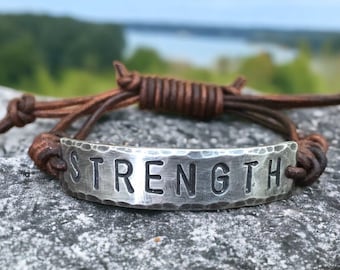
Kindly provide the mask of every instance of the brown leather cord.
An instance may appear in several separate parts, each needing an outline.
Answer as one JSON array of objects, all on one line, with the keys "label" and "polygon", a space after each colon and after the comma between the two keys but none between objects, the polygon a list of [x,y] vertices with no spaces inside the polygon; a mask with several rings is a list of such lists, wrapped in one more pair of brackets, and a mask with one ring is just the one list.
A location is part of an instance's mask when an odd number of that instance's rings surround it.
[{"label": "brown leather cord", "polygon": [[93,126],[98,119],[110,108],[115,108],[115,105],[121,104],[120,103],[128,98],[132,98],[133,99],[129,99],[131,103],[132,104],[136,102],[137,98],[136,96],[135,98],[133,93],[125,92],[120,92],[120,93],[108,99],[90,116],[77,133],[74,137],[75,139],[84,140],[88,135]]},{"label": "brown leather cord", "polygon": [[288,117],[277,111],[256,105],[250,104],[246,104],[229,101],[230,102],[225,102],[225,110],[241,115],[244,117],[270,128],[280,132],[287,139],[295,141],[298,143],[297,161],[297,166],[291,166],[286,169],[286,176],[295,180],[295,183],[300,186],[306,186],[311,184],[316,181],[326,168],[327,162],[326,154],[328,149],[328,144],[325,138],[319,134],[314,134],[304,137],[298,135],[295,125]]},{"label": "brown leather cord", "polygon": [[340,104],[340,94],[335,94],[331,95],[279,95],[257,96],[253,95],[231,96],[223,98],[228,101],[248,103],[252,103],[269,108],[276,109],[292,109],[301,108],[318,107],[325,106],[336,105]]},{"label": "brown leather cord", "polygon": [[[97,99],[96,102],[92,102],[87,106],[83,106],[80,110],[62,118],[59,122],[50,132],[42,133],[35,138],[28,152],[30,156],[35,162],[36,166],[40,169],[55,177],[59,178],[60,173],[66,170],[66,163],[62,159],[60,141],[60,137],[68,137],[63,131],[76,119],[83,115],[83,113],[97,102]],[[119,93],[106,100],[105,103],[110,103],[106,106],[104,105],[99,107],[99,109],[91,116],[93,117],[100,118],[97,115],[102,108],[108,108],[113,109],[114,105],[116,105],[116,109],[135,103],[135,100],[131,99],[123,100],[127,97],[131,96],[131,93],[119,92]],[[90,127],[86,121],[84,125],[74,137],[77,139],[85,139],[93,124],[93,122]],[[124,100],[124,102],[120,101]]]},{"label": "brown leather cord", "polygon": [[32,95],[25,95],[21,98],[13,99],[8,106],[7,114],[0,124],[0,133],[4,133],[14,126],[20,127],[32,122],[37,118],[61,118],[51,131],[38,135],[29,149],[29,154],[39,168],[53,176],[59,177],[60,172],[66,171],[66,164],[62,159],[60,141],[60,136],[68,136],[64,133],[73,122],[89,114],[87,119],[73,137],[81,140],[85,139],[94,125],[105,112],[114,110],[138,103],[141,109],[145,109],[164,112],[172,112],[205,120],[227,112],[243,117],[269,128],[283,135],[286,139],[298,142],[297,165],[286,168],[286,176],[295,179],[296,184],[302,186],[309,185],[316,181],[327,165],[326,153],[328,148],[328,143],[321,135],[317,134],[304,137],[300,137],[293,122],[286,116],[275,109],[297,108],[340,104],[340,95],[301,95],[297,96],[277,95],[257,96],[241,94],[241,90],[244,86],[246,81],[241,77],[236,79],[231,85],[225,86],[186,81],[155,76],[145,76],[138,73],[128,71],[124,65],[119,62],[113,62],[116,70],[118,88],[93,96],[50,101],[36,101]]}]

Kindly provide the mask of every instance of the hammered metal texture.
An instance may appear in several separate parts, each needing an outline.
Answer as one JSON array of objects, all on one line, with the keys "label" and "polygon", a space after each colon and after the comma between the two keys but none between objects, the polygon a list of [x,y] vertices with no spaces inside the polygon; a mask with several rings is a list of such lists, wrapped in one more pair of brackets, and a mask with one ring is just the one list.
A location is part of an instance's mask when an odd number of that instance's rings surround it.
[{"label": "hammered metal texture", "polygon": [[293,142],[285,142],[274,145],[247,148],[225,149],[179,149],[127,147],[93,143],[65,138],[61,139],[63,158],[67,163],[68,169],[63,175],[61,182],[66,192],[77,198],[101,203],[133,208],[165,210],[207,210],[233,208],[256,205],[285,198],[290,195],[294,186],[293,181],[285,176],[285,170],[287,166],[296,164],[297,143]]}]

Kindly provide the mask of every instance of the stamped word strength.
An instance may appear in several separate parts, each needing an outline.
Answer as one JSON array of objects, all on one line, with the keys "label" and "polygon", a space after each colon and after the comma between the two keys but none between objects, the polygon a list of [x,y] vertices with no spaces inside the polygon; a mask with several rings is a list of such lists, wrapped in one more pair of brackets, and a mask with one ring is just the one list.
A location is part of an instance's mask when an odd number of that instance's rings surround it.
[{"label": "stamped word strength", "polygon": [[232,149],[172,149],[125,147],[92,143],[64,138],[62,140],[63,158],[67,163],[67,170],[64,174],[62,182],[64,187],[71,193],[114,204],[119,204],[144,208],[163,205],[174,206],[168,208],[178,208],[186,204],[206,205],[223,202],[229,204],[250,200],[264,200],[290,193],[293,185],[292,180],[285,177],[285,170],[287,166],[294,165],[297,147],[296,142],[286,142],[275,145]]}]

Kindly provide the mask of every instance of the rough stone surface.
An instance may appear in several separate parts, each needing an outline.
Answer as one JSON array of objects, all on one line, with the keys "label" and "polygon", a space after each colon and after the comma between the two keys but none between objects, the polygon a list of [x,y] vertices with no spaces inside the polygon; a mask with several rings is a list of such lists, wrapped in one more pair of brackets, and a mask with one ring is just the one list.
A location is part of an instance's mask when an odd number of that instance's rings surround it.
[{"label": "rough stone surface", "polygon": [[[51,128],[55,122],[51,120],[41,120],[22,129],[14,129],[0,137],[0,269],[7,269],[340,269],[340,106],[320,109],[297,110],[287,112],[304,132],[320,132],[327,137],[331,145],[328,155],[329,165],[319,182],[298,192],[289,199],[264,205],[233,210],[206,212],[166,212],[129,210],[77,200],[64,194],[58,182],[37,170],[27,155],[27,150],[35,135]],[[97,125],[88,140],[138,146],[190,147],[194,148],[209,147],[240,147],[281,142],[281,138],[270,131],[248,122],[236,121],[232,117],[224,116],[208,123],[138,111],[133,107],[109,115]],[[0,88],[0,117],[4,116],[8,99],[21,94],[5,88]]]}]

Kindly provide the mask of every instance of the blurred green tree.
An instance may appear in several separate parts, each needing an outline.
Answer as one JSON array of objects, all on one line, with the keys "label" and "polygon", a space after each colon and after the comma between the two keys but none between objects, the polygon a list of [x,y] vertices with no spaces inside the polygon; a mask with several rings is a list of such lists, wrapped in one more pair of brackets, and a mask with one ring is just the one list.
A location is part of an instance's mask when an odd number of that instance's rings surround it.
[{"label": "blurred green tree", "polygon": [[240,67],[238,72],[246,77],[248,82],[249,86],[262,91],[275,91],[277,90],[275,85],[273,85],[273,78],[275,71],[275,66],[272,60],[270,55],[266,53],[263,53],[258,55],[247,58],[243,61]]},{"label": "blurred green tree", "polygon": [[215,67],[218,73],[221,74],[227,74],[230,70],[231,69],[230,66],[231,66],[230,61],[231,60],[226,57],[222,56],[217,59],[215,63]]},{"label": "blurred green tree", "polygon": [[167,69],[167,62],[163,59],[161,57],[156,50],[146,47],[141,47],[137,49],[136,49],[132,55],[127,59],[126,63],[127,67],[133,70],[137,70],[141,72],[151,73],[157,71],[157,73],[164,73]]},{"label": "blurred green tree", "polygon": [[1,44],[0,53],[0,80],[1,84],[7,85],[11,85],[16,82],[18,82],[22,79],[31,77],[35,72],[40,63],[40,58],[39,53],[36,48],[32,39],[29,35],[23,34],[22,36],[16,37],[15,42],[9,42]]},{"label": "blurred green tree", "polygon": [[273,84],[277,86],[280,91],[285,93],[318,92],[320,89],[321,80],[319,76],[311,70],[310,55],[309,45],[305,43],[300,47],[300,51],[297,57],[292,62],[279,66],[275,67],[275,72],[273,76]]},{"label": "blurred green tree", "polygon": [[[66,68],[77,68],[93,70],[103,70],[111,68],[111,61],[117,59],[121,59],[125,43],[122,26],[112,24],[97,24],[78,21],[70,18],[64,17],[57,18],[55,17],[31,15],[0,15],[0,51],[4,51],[4,46],[20,47],[21,40],[22,36],[30,36],[33,55],[35,56],[34,52],[38,51],[40,57],[36,58],[45,65],[53,76],[59,75],[62,70]],[[15,71],[20,75],[20,68]],[[3,61],[0,65],[5,65]]]}]

